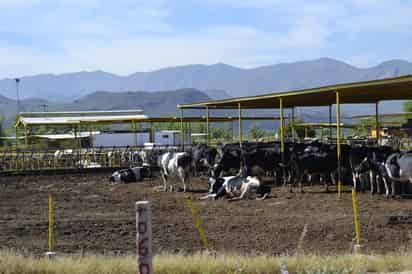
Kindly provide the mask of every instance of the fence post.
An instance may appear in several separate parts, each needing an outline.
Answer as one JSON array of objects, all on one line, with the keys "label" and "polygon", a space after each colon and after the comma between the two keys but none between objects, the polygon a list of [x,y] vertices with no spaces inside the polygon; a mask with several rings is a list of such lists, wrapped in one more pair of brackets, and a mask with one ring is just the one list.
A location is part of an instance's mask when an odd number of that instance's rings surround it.
[{"label": "fence post", "polygon": [[54,220],[53,201],[53,195],[51,194],[49,194],[49,198],[48,200],[49,204],[48,211],[48,252],[45,253],[46,257],[50,259],[54,257],[57,254],[53,251],[54,249]]},{"label": "fence post", "polygon": [[354,215],[354,220],[356,239],[356,243],[354,246],[354,252],[359,254],[361,246],[360,245],[360,226],[358,212],[358,204],[356,194],[356,190],[353,186],[352,191],[352,203]]},{"label": "fence post", "polygon": [[151,214],[150,203],[147,201],[140,201],[136,203],[135,207],[136,211],[136,236],[137,258],[137,274],[152,274],[152,233]]}]

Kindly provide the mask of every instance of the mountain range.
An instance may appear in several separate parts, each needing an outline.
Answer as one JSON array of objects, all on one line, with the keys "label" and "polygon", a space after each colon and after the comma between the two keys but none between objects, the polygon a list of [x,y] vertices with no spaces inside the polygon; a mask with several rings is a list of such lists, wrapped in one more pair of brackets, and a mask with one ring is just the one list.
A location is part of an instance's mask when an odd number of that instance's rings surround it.
[{"label": "mountain range", "polygon": [[[24,111],[41,111],[44,104],[49,105],[49,110],[95,110],[137,108],[142,108],[150,115],[164,115],[170,113],[176,113],[176,104],[213,99],[262,94],[270,92],[283,91],[321,86],[333,84],[386,78],[412,74],[412,63],[402,60],[391,60],[369,68],[359,68],[340,61],[328,58],[321,58],[314,60],[279,64],[248,69],[240,68],[221,63],[210,65],[190,65],[166,68],[150,72],[139,72],[126,76],[121,76],[101,71],[58,74],[45,74],[21,77],[19,88]],[[14,79],[2,79],[0,85],[0,113],[8,119],[14,115],[16,108],[15,98],[16,86]],[[401,102],[382,103],[381,112],[400,112]],[[350,114],[362,114],[374,108],[360,108],[356,106],[346,106],[342,109]],[[313,112],[317,116],[325,116],[323,112]]]},{"label": "mountain range", "polygon": [[[186,88],[193,88],[204,91],[209,97],[218,99],[231,96],[235,97],[296,89],[307,88],[339,83],[352,82],[393,77],[412,73],[412,63],[401,60],[393,60],[384,62],[376,66],[368,68],[359,68],[340,61],[328,58],[321,58],[314,60],[279,64],[248,69],[240,68],[221,63],[212,65],[190,65],[167,68],[149,72],[139,72],[126,76],[120,76],[102,71],[69,73],[56,75],[52,74],[45,74],[21,77],[20,86],[20,93],[22,98],[45,98],[56,101],[70,101],[100,90],[121,92],[128,91],[148,91],[171,90]],[[2,79],[0,83],[0,94],[9,97],[15,97],[16,91],[14,79]]]}]

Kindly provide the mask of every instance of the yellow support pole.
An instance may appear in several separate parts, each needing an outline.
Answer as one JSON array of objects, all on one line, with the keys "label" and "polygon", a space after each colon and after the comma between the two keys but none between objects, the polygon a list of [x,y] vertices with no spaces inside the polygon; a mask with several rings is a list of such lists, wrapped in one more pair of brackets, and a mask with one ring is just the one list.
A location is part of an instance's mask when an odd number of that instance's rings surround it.
[{"label": "yellow support pole", "polygon": [[210,130],[209,125],[210,127],[209,122],[209,109],[207,105],[206,107],[206,137],[207,145],[210,145]]},{"label": "yellow support pole", "polygon": [[283,104],[283,99],[281,96],[279,99],[280,118],[280,138],[281,144],[282,162],[283,160],[283,156],[285,148],[284,139],[284,121]]},{"label": "yellow support pole", "polygon": [[355,188],[352,188],[352,201],[354,217],[355,230],[356,236],[356,240],[357,246],[359,249],[360,243],[360,226],[358,212],[358,205],[356,192]]},{"label": "yellow support pole", "polygon": [[28,130],[27,126],[24,126],[25,140],[25,148],[28,148]]},{"label": "yellow support pole", "polygon": [[180,109],[180,124],[181,140],[181,144],[183,149],[184,149],[185,137],[184,127],[183,118],[184,112],[183,114],[183,109]]},{"label": "yellow support pole", "polygon": [[340,200],[341,196],[342,189],[341,174],[341,137],[340,118],[340,95],[339,91],[336,91],[336,121],[337,137],[336,135],[337,141],[337,157],[338,177],[338,197]]},{"label": "yellow support pole", "polygon": [[48,232],[48,246],[49,252],[53,252],[54,246],[54,223],[53,202],[53,198],[52,194],[49,194],[49,210],[48,219],[49,223]]},{"label": "yellow support pole", "polygon": [[329,105],[329,141],[332,142],[332,105]]},{"label": "yellow support pole", "polygon": [[89,139],[90,147],[93,147],[94,140],[93,135],[93,128],[90,124],[89,126]]},{"label": "yellow support pole", "polygon": [[295,109],[296,108],[292,107],[291,120],[291,127],[292,142],[295,142],[295,130],[294,126],[295,116]]},{"label": "yellow support pole", "polygon": [[201,239],[203,243],[206,250],[207,250],[209,246],[207,238],[201,222],[200,216],[198,215],[197,211],[193,205],[192,198],[190,197],[188,198],[187,199],[187,204],[190,209],[191,209],[192,215],[194,219]]},{"label": "yellow support pole", "polygon": [[137,130],[136,126],[136,122],[134,119],[132,123],[133,131],[134,141],[134,145],[136,148],[137,144],[137,135],[136,128]]},{"label": "yellow support pole", "polygon": [[380,141],[380,129],[379,112],[379,102],[376,102],[375,105],[375,120],[376,132],[376,136],[377,144],[379,147]]},{"label": "yellow support pole", "polygon": [[15,147],[17,151],[19,145],[18,134],[18,126],[16,126],[15,129],[15,144],[16,142]]},{"label": "yellow support pole", "polygon": [[238,103],[238,121],[239,137],[239,143],[240,147],[242,147],[243,137],[243,131],[242,118],[242,114],[241,105],[242,104]]}]

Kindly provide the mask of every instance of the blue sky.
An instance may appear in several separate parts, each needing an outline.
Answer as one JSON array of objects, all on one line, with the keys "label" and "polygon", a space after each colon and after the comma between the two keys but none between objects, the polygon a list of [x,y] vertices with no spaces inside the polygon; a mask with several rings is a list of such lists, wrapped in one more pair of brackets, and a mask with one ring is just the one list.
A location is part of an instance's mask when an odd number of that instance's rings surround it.
[{"label": "blue sky", "polygon": [[0,0],[0,78],[45,73],[59,73],[86,70],[103,70],[123,75],[139,71],[149,71],[164,67],[197,63],[208,64],[222,62],[246,68],[279,63],[327,57],[335,58],[360,67],[372,66],[389,59],[404,59],[412,62],[412,1],[344,0],[339,1],[269,0],[244,1],[240,0],[199,0],[177,1],[155,0],[118,0],[114,1],[82,0]]}]

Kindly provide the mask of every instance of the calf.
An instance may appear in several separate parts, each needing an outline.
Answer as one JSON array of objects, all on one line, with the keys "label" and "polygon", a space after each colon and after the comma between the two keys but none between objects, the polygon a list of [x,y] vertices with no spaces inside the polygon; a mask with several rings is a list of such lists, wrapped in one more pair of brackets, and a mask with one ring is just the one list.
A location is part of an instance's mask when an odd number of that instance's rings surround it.
[{"label": "calf", "polygon": [[209,194],[199,199],[205,199],[212,198],[216,200],[221,197],[229,197],[231,201],[244,199],[248,199],[255,198],[257,193],[261,195],[261,197],[256,199],[262,200],[266,198],[270,192],[270,188],[262,186],[261,181],[256,177],[246,176],[248,177],[236,176],[230,176],[226,177],[222,177],[216,178],[211,177],[209,180],[210,187]]},{"label": "calf", "polygon": [[112,174],[110,178],[110,182],[115,183],[128,183],[140,181],[145,177],[146,169],[139,167],[133,167],[131,168],[124,169],[122,170],[116,171]]},{"label": "calf", "polygon": [[177,152],[179,153],[171,152],[167,152],[160,156],[158,160],[158,165],[160,168],[161,177],[163,181],[164,187],[164,191],[168,191],[168,183],[170,184],[169,189],[171,192],[173,189],[173,185],[170,180],[176,179],[180,180],[183,185],[183,192],[186,192],[187,188],[187,185],[190,181],[190,176],[192,160],[191,154],[186,152]]}]

